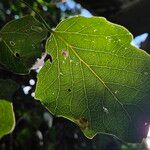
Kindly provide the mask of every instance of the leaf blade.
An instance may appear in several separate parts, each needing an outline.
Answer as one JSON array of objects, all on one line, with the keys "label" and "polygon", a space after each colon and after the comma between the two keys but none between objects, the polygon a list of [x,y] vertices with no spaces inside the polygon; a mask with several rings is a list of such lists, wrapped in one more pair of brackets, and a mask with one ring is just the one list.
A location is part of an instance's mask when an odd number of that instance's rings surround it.
[{"label": "leaf blade", "polygon": [[46,28],[33,17],[31,16],[26,16],[22,18],[17,20],[14,20],[5,25],[1,30],[0,35],[0,45],[1,49],[0,58],[0,62],[6,69],[16,73],[25,74],[29,73],[30,70],[32,66],[35,62],[37,58],[41,57],[42,50],[41,52],[40,47],[40,45],[42,41],[46,38],[48,32]]},{"label": "leaf blade", "polygon": [[[48,52],[52,55],[53,60],[53,64],[46,63],[44,67],[39,74],[36,92],[36,96],[50,111],[58,116],[63,116],[74,122],[80,126],[86,136],[92,137],[99,132],[104,133],[109,133],[130,141],[138,140],[133,135],[140,135],[140,138],[146,136],[147,127],[146,129],[143,122],[148,120],[142,120],[142,127],[146,130],[138,132],[139,128],[134,130],[134,134],[130,135],[131,129],[133,126],[131,120],[138,123],[141,109],[133,105],[141,105],[141,101],[148,102],[150,88],[149,84],[150,74],[149,76],[150,68],[149,66],[150,62],[150,56],[144,52],[130,45],[132,37],[130,33],[124,28],[118,25],[113,24],[107,21],[103,18],[93,17],[94,18],[74,17],[60,23],[52,34],[47,43],[46,48]],[[146,117],[150,113],[147,108]],[[134,110],[127,109],[132,106]],[[47,74],[51,77],[46,78]],[[127,121],[127,125],[123,123]],[[136,114],[133,113],[136,109]],[[124,130],[129,128],[129,131]]]},{"label": "leaf blade", "polygon": [[0,123],[1,121],[0,126],[0,138],[7,134],[11,133],[13,130],[15,126],[15,119],[13,109],[13,107],[11,103],[5,100],[1,99],[0,100],[0,115],[1,113],[0,118]]},{"label": "leaf blade", "polygon": [[15,126],[15,120],[12,102],[12,97],[14,93],[18,88],[18,86],[14,81],[10,80],[6,80],[0,79],[0,138],[4,137],[3,136],[12,132]]}]

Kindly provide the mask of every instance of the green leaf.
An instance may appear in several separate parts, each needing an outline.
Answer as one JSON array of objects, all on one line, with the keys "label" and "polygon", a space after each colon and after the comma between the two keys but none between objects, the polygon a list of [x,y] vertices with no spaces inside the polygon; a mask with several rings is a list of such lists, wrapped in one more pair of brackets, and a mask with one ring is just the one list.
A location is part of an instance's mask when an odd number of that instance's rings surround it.
[{"label": "green leaf", "polygon": [[10,80],[4,80],[0,79],[0,138],[5,135],[13,131],[15,125],[15,121],[13,109],[12,102],[11,103],[12,99],[12,96],[16,90],[17,90],[18,86],[14,81]]},{"label": "green leaf", "polygon": [[40,43],[46,38],[47,34],[48,33],[46,28],[33,17],[31,16],[26,16],[22,18],[17,20],[14,20],[10,22],[3,27],[0,32],[0,63],[7,69],[13,72],[18,73],[24,74],[28,73],[30,69],[33,65],[35,62],[37,58],[41,57]]},{"label": "green leaf", "polygon": [[13,108],[12,104],[9,102],[5,100],[0,99],[0,138],[5,135],[11,132],[12,132],[13,128],[14,130],[15,122]]},{"label": "green leaf", "polygon": [[111,134],[115,135],[120,138],[129,142],[137,141],[146,136],[148,128],[148,124],[150,121],[150,108],[149,110],[150,102],[150,56],[142,50],[138,49],[130,44],[132,39],[131,33],[121,26],[108,22],[105,18],[95,17],[90,18],[80,17],[73,17],[73,18],[62,21],[53,32],[47,42],[46,48],[53,58],[53,63],[51,64],[47,62],[38,75],[38,80],[35,94],[37,99],[38,99],[54,114],[58,116],[62,116],[76,123],[81,129],[87,137],[91,138],[98,133]]}]

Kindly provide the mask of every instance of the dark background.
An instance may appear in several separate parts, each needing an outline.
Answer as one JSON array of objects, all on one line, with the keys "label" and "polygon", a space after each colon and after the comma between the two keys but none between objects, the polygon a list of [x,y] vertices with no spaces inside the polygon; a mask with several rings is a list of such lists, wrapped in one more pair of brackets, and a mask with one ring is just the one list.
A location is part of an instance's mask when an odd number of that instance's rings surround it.
[{"label": "dark background", "polygon": [[[33,78],[36,82],[36,77],[37,73],[33,71],[28,75],[21,76],[13,74],[7,71],[0,69],[0,78],[5,79],[10,78],[14,80],[20,85],[20,89],[14,94],[13,99],[14,109],[16,117],[16,127],[14,131],[10,134],[4,137],[0,141],[0,150],[118,150],[137,149],[138,145],[133,144],[129,144],[123,143],[112,137],[101,135],[97,135],[94,139],[90,140],[85,137],[77,126],[69,121],[65,119],[61,118],[57,118],[48,113],[46,109],[41,105],[39,101],[35,101],[32,96],[35,88],[35,84],[29,83]],[[77,4],[71,5],[68,3],[56,3],[57,0],[26,0],[30,7],[40,13],[42,17],[46,20],[50,27],[55,27],[60,21],[60,20],[72,15],[79,15],[82,11],[82,7],[86,9],[93,15],[102,16],[106,17],[110,21],[125,26],[135,37],[144,33],[150,33],[150,0],[76,0]],[[31,9],[24,4],[19,1],[11,0],[0,0],[0,28],[2,28],[5,24],[11,20],[20,18],[25,15],[35,13]],[[146,40],[140,46],[150,54],[150,41],[148,36]],[[26,94],[24,92],[25,88],[26,86]],[[28,88],[32,88],[29,91]]]}]

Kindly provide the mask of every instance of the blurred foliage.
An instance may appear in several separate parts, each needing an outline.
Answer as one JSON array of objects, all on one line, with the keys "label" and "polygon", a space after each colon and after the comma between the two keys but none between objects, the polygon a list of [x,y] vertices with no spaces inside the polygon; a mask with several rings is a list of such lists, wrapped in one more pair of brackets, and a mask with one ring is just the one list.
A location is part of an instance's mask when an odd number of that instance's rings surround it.
[{"label": "blurred foliage", "polygon": [[[0,69],[0,78],[4,79],[8,79],[10,78],[16,81],[20,86],[20,88],[14,96],[13,101],[15,110],[16,122],[16,127],[12,134],[8,135],[4,137],[0,140],[0,150],[33,150],[31,149],[40,150],[84,150],[82,149],[91,150],[128,150],[135,150],[136,145],[125,145],[121,146],[121,142],[113,137],[104,135],[100,135],[91,140],[87,139],[76,125],[65,119],[61,118],[56,118],[50,114],[48,112],[40,103],[39,101],[35,101],[31,95],[35,89],[35,85],[31,86],[29,82],[30,79],[34,79],[36,82],[36,77],[37,73],[35,71],[31,71],[30,75],[19,76]],[[63,6],[67,8],[63,12],[57,7],[54,0],[25,0],[31,8],[27,7],[25,4],[15,0],[0,0],[0,29],[4,25],[11,20],[19,18],[28,14],[35,16],[36,14],[33,10],[39,13],[44,19],[50,27],[55,27],[59,23],[61,18],[63,18],[80,13],[80,7],[75,7],[74,9],[70,9],[64,2]],[[30,86],[32,87],[27,95],[24,94],[23,89],[26,86]]]},{"label": "blurred foliage", "polygon": [[1,0],[0,5],[0,27],[1,27],[7,22],[13,19],[17,19],[23,16],[28,14],[35,15],[35,12],[32,10],[35,10],[42,15],[42,16],[47,22],[50,26],[54,26],[59,22],[60,18],[60,12],[58,8],[53,3],[42,1],[44,0],[25,0],[32,9],[31,9],[24,4],[26,3],[21,3],[20,1],[12,0]]}]

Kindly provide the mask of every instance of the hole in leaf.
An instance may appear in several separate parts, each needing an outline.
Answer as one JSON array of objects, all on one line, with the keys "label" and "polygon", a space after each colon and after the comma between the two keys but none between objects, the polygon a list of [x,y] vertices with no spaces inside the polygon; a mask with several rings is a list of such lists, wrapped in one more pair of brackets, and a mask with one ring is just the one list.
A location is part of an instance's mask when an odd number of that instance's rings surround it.
[{"label": "hole in leaf", "polygon": [[36,32],[40,33],[44,30],[40,27],[38,26],[31,26],[31,30],[35,31]]},{"label": "hole in leaf", "polygon": [[19,53],[17,53],[14,55],[18,58],[20,58],[20,57]]},{"label": "hole in leaf", "polygon": [[71,89],[68,89],[68,92],[71,92]]},{"label": "hole in leaf", "polygon": [[11,46],[15,46],[15,43],[12,41],[10,41],[10,44]]},{"label": "hole in leaf", "polygon": [[47,53],[47,57],[46,55],[45,61],[49,60],[51,64],[53,61],[52,56],[48,54]]}]

